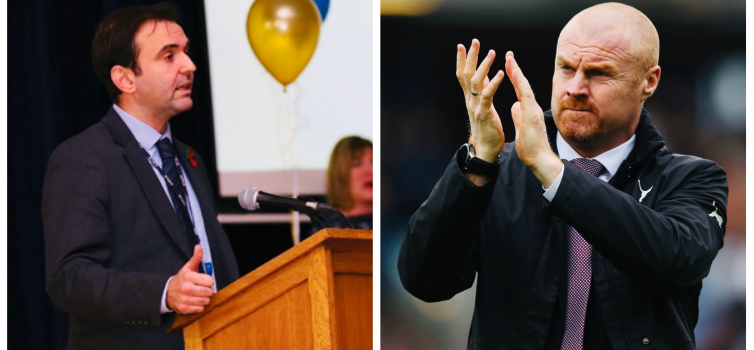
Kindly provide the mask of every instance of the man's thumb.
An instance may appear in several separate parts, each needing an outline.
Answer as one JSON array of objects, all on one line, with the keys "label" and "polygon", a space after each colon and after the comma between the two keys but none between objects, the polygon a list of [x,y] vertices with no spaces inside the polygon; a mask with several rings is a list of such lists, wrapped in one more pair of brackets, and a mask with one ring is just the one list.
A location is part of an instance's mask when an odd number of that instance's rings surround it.
[{"label": "man's thumb", "polygon": [[515,129],[518,130],[520,125],[522,121],[522,115],[521,106],[520,102],[516,101],[513,105],[511,109],[511,113],[514,124]]},{"label": "man's thumb", "polygon": [[201,246],[197,244],[194,248],[194,254],[184,267],[185,268],[187,268],[192,271],[197,271],[198,267],[202,260],[203,255],[203,251]]}]

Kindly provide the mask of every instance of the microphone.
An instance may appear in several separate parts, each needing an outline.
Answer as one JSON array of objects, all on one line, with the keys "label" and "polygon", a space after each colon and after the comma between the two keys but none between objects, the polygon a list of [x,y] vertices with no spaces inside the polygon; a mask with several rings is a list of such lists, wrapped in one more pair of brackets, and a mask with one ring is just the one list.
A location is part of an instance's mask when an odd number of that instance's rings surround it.
[{"label": "microphone", "polygon": [[275,208],[286,209],[312,214],[320,213],[335,214],[340,212],[331,206],[323,203],[312,201],[275,195],[264,192],[255,187],[247,187],[238,195],[239,205],[243,208],[249,211],[253,211],[262,208]]}]

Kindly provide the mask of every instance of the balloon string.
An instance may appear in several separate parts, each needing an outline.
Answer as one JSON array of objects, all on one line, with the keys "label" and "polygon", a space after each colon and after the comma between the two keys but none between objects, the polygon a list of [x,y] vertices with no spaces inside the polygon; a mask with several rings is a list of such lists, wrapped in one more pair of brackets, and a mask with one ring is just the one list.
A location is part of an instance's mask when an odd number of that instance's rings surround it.
[{"label": "balloon string", "polygon": [[282,103],[281,110],[283,111],[280,119],[282,124],[282,147],[286,155],[285,159],[286,161],[285,166],[292,169],[298,166],[295,150],[295,146],[297,137],[302,131],[307,129],[309,125],[309,121],[300,110],[301,102],[304,95],[304,90],[298,83],[294,83],[287,88],[287,92],[282,92]]},{"label": "balloon string", "polygon": [[[297,88],[293,87],[290,91],[284,88],[283,94],[286,110],[285,114],[286,145],[290,158],[289,166],[292,173],[292,194],[294,198],[299,197],[299,182],[295,152],[296,129],[295,125],[296,121],[295,112],[297,108],[295,97]],[[298,212],[293,211],[291,221],[293,240],[295,245],[300,239],[300,217]]]},{"label": "balloon string", "polygon": [[[304,95],[304,91],[300,84],[295,82],[290,90],[290,99],[286,100],[291,102],[290,124],[288,124],[290,136],[290,151],[294,153],[293,148],[297,135],[308,126],[308,120],[300,111],[301,101]],[[300,243],[300,212],[292,212],[292,232],[294,244]],[[293,163],[291,167],[293,174],[293,196],[297,198],[300,194],[300,178],[297,163]]]},{"label": "balloon string", "polygon": [[[278,142],[283,161],[284,168],[288,169],[292,176],[292,196],[297,198],[300,194],[300,182],[297,159],[295,149],[295,143],[298,134],[309,126],[309,121],[300,111],[300,107],[304,91],[298,83],[294,83],[285,87],[282,92],[276,84],[273,84],[274,107],[275,121],[278,138]],[[291,213],[291,231],[294,244],[297,244],[300,240],[300,215],[296,212]]]},{"label": "balloon string", "polygon": [[296,121],[295,114],[295,102],[296,88],[290,90],[287,92],[283,92],[285,113],[284,114],[285,136],[285,147],[288,154],[288,162],[287,166],[291,169],[295,169],[297,165],[295,154],[296,126],[295,125]]},{"label": "balloon string", "polygon": [[[280,150],[284,164],[284,168],[288,169],[292,177],[292,194],[294,198],[300,196],[298,166],[295,155],[295,143],[297,134],[302,128],[302,118],[299,110],[301,98],[300,89],[300,85],[296,84],[288,88],[286,87],[282,92],[278,87],[274,87],[273,95],[275,103],[275,117],[278,135]],[[296,212],[291,212],[291,228],[292,239],[295,245],[300,241],[300,214]]]},{"label": "balloon string", "polygon": [[293,112],[294,126],[295,124],[294,131],[296,134],[306,129],[309,125],[309,121],[300,111],[300,102],[303,98],[304,94],[304,88],[296,82],[294,83],[297,93],[293,97],[293,104],[294,108]]},{"label": "balloon string", "polygon": [[278,149],[280,153],[284,168],[288,168],[289,164],[288,157],[288,153],[286,148],[285,137],[286,139],[285,124],[284,101],[282,101],[282,96],[280,95],[280,91],[277,84],[271,84],[271,94],[273,97],[273,116],[278,143]]}]

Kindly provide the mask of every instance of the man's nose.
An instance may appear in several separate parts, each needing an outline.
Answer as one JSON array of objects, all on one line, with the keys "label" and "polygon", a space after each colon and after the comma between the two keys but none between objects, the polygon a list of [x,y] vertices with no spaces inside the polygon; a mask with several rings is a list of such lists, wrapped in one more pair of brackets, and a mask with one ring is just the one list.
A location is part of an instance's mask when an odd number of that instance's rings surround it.
[{"label": "man's nose", "polygon": [[183,56],[185,57],[184,63],[182,67],[182,73],[192,73],[196,71],[196,67],[191,59],[188,55]]},{"label": "man's nose", "polygon": [[587,78],[583,72],[577,72],[571,81],[571,83],[567,90],[567,94],[572,97],[589,96],[589,89],[587,83],[588,83]]}]

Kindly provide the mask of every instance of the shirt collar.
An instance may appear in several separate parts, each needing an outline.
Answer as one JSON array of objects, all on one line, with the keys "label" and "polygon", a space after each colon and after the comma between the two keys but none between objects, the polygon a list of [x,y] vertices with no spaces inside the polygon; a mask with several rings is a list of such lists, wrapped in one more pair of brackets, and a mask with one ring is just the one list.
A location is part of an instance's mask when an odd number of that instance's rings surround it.
[{"label": "shirt collar", "polygon": [[[595,157],[591,158],[600,162],[610,174],[611,176],[615,174],[623,160],[625,160],[633,149],[635,144],[636,134],[634,134],[628,141],[618,146]],[[569,161],[578,158],[582,158],[564,139],[558,130],[556,138],[556,144],[559,155],[560,158]]]},{"label": "shirt collar", "polygon": [[164,134],[161,134],[150,126],[125,111],[115,104],[113,104],[113,108],[121,118],[134,136],[140,146],[146,150],[152,149],[159,140],[163,138],[168,138],[172,141],[171,129],[169,123]]}]

